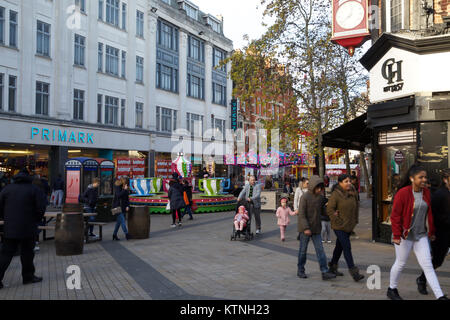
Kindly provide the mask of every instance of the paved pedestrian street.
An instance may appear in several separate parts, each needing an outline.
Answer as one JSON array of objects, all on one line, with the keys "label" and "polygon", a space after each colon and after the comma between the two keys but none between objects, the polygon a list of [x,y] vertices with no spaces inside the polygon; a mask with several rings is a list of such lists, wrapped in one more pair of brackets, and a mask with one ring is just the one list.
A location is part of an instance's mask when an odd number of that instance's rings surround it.
[{"label": "paved pedestrian street", "polygon": [[[44,299],[80,300],[93,299],[99,300],[202,299],[300,299],[310,300],[325,299],[387,299],[385,294],[389,283],[389,271],[394,259],[394,249],[392,245],[371,242],[371,202],[361,193],[360,223],[356,230],[359,239],[352,240],[355,262],[366,276],[365,280],[355,284],[348,273],[342,256],[339,268],[345,276],[329,281],[322,281],[312,242],[309,248],[306,269],[309,279],[300,279],[296,277],[298,245],[296,217],[293,218],[286,235],[286,242],[282,243],[279,238],[279,231],[274,213],[262,213],[263,234],[251,241],[230,241],[233,212],[195,215],[193,221],[185,220],[181,228],[170,229],[171,219],[169,215],[156,215],[151,217],[151,239],[112,242],[113,222],[105,228],[103,241],[86,245],[82,256],[60,257],[55,255],[54,240],[41,242],[40,249],[35,258],[36,274],[44,277],[44,282],[25,286],[21,284],[20,257],[15,257],[4,278],[5,289],[0,290],[0,300],[23,299],[29,300]],[[429,296],[422,296],[417,292],[415,279],[421,272],[413,252],[400,281],[399,291],[404,299],[415,299],[431,300],[435,297],[429,287]],[[381,270],[381,289],[368,290],[366,280],[369,275],[365,272],[369,265],[378,265]],[[67,268],[72,265],[80,266],[81,275],[81,290],[69,290],[66,285],[68,276]],[[449,255],[437,274],[444,293],[450,293],[450,258]],[[328,259],[330,259],[335,241],[331,244],[324,244]]]}]

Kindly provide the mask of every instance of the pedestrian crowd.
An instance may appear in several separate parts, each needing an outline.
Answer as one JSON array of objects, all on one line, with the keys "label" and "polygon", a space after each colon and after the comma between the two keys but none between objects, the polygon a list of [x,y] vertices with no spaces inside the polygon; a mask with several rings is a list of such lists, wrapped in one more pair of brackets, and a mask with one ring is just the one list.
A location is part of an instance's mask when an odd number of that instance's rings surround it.
[{"label": "pedestrian crowd", "polygon": [[[286,229],[290,223],[290,217],[297,216],[299,247],[297,269],[297,276],[302,279],[308,279],[305,267],[309,242],[313,243],[323,281],[330,280],[343,275],[338,269],[340,259],[343,255],[350,275],[356,283],[364,278],[357,267],[352,250],[351,237],[359,221],[359,196],[356,178],[343,173],[332,188],[329,198],[326,197],[326,181],[318,176],[313,176],[309,179],[303,177],[294,192],[291,181],[286,182],[283,188],[285,196],[281,197],[280,204],[275,213],[280,231],[280,238],[283,243],[286,238]],[[427,186],[427,171],[423,168],[414,164],[409,170],[393,198],[392,212],[390,217],[395,253],[395,261],[390,272],[390,284],[386,295],[393,300],[402,300],[398,288],[399,277],[407,263],[410,252],[414,252],[423,272],[415,281],[420,294],[428,294],[427,283],[437,299],[448,300],[441,288],[435,270],[442,265],[450,246],[450,169],[442,170],[441,187],[432,194]],[[0,220],[4,220],[2,249],[0,255],[0,290],[4,275],[19,247],[22,266],[22,279],[24,284],[40,282],[42,278],[35,275],[34,258],[38,236],[38,227],[42,222],[46,207],[50,204],[58,208],[62,206],[64,195],[64,181],[60,174],[50,188],[47,177],[31,176],[28,168],[24,168],[8,183],[0,176]],[[229,190],[237,197],[238,204],[236,213],[233,219],[233,225],[238,234],[255,219],[256,234],[262,234],[261,215],[261,199],[262,185],[256,181],[255,176],[249,176],[247,182],[242,188],[234,181],[234,189]],[[168,193],[169,202],[166,208],[171,212],[172,222],[171,227],[182,227],[182,219],[186,213],[191,221],[196,208],[193,199],[193,187],[175,172],[170,182]],[[118,233],[121,228],[127,240],[131,239],[126,226],[126,214],[130,209],[130,188],[128,179],[117,179],[114,185],[112,208],[111,213],[116,216],[116,223],[113,234],[113,241],[119,241]],[[84,204],[84,212],[95,213],[99,195],[100,179],[96,178],[79,197],[79,201]],[[336,238],[331,260],[327,259],[324,248],[324,243],[332,244],[332,230]],[[289,195],[293,195],[293,209],[289,205]],[[94,237],[93,226],[89,226],[89,235]],[[95,221],[95,217],[89,217],[90,221]],[[272,185],[266,180],[265,186]]]}]

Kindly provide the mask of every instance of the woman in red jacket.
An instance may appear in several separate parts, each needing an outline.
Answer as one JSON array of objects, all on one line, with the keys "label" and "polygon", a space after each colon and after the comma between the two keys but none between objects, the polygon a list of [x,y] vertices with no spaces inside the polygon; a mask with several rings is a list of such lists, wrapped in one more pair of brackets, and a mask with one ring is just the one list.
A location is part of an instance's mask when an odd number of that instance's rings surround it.
[{"label": "woman in red jacket", "polygon": [[391,219],[393,237],[393,241],[395,245],[396,260],[391,270],[390,277],[390,286],[386,295],[393,300],[402,300],[397,290],[398,282],[401,272],[406,264],[409,254],[413,250],[421,267],[425,274],[426,278],[436,297],[441,300],[447,300],[442,291],[433,267],[430,249],[429,240],[435,241],[435,231],[431,209],[431,197],[430,192],[425,186],[427,179],[427,173],[422,167],[414,165],[409,170],[402,188],[397,193],[394,197]]}]

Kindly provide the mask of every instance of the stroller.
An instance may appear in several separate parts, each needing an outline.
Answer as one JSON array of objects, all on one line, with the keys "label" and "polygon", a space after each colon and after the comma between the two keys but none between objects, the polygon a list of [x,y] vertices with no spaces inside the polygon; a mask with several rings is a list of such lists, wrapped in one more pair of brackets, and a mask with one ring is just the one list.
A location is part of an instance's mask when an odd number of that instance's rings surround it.
[{"label": "stroller", "polygon": [[247,222],[246,226],[244,227],[242,231],[240,231],[236,230],[234,223],[233,224],[232,235],[231,233],[230,241],[237,240],[238,238],[241,239],[241,235],[245,241],[251,240],[254,238],[254,234],[251,231],[251,223],[252,217],[249,208],[248,204],[243,202],[238,202],[235,214],[237,214],[238,210],[241,205],[245,207],[248,213],[249,219]]}]

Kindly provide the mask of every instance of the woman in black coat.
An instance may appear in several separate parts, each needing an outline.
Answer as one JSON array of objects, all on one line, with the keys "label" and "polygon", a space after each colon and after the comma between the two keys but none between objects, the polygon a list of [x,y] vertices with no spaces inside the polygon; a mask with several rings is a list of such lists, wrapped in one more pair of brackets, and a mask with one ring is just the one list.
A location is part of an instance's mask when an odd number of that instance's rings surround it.
[{"label": "woman in black coat", "polygon": [[186,206],[183,195],[184,189],[183,185],[180,183],[178,173],[172,174],[173,180],[171,181],[169,190],[168,195],[170,202],[170,208],[172,215],[172,219],[173,223],[172,223],[171,227],[176,227],[176,220],[178,216],[178,226],[181,227],[182,216],[180,210]]},{"label": "woman in black coat", "polygon": [[113,201],[112,208],[116,208],[120,207],[122,212],[118,214],[115,227],[113,234],[113,240],[117,241],[121,240],[117,236],[118,231],[121,226],[127,240],[131,239],[130,238],[126,225],[126,221],[125,216],[129,209],[129,188],[126,179],[120,179],[115,182],[114,187],[114,197]]}]

